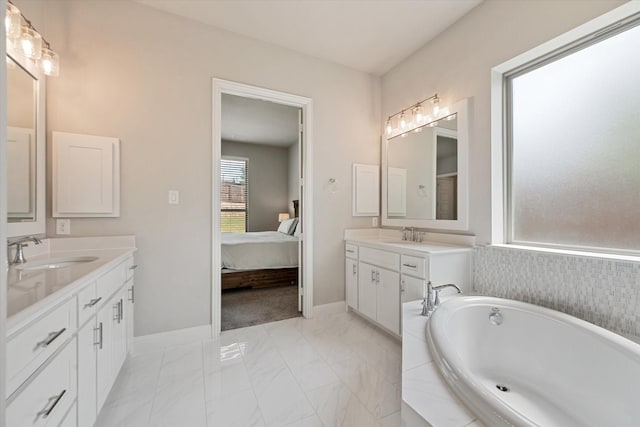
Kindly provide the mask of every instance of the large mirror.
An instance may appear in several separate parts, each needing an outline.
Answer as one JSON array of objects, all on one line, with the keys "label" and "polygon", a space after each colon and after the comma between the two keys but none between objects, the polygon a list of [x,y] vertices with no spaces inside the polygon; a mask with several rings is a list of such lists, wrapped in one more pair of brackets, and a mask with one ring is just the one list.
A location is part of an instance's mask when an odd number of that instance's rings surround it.
[{"label": "large mirror", "polygon": [[41,234],[45,232],[44,212],[45,170],[44,104],[44,80],[34,63],[17,55],[10,54],[6,57],[7,69],[7,207],[8,237],[35,234]]},{"label": "large mirror", "polygon": [[390,226],[406,226],[458,230],[468,229],[467,195],[468,109],[466,100],[455,104],[434,121],[392,135],[382,143],[382,205],[383,209],[382,224]]}]

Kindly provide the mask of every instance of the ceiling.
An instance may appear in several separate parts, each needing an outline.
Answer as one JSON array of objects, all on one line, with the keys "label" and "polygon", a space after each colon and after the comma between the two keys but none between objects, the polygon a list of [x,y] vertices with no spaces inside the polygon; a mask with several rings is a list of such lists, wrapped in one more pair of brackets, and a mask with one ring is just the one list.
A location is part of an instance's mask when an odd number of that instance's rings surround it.
[{"label": "ceiling", "polygon": [[288,147],[297,142],[299,129],[298,124],[298,114],[299,108],[257,99],[246,98],[228,94],[222,94],[221,120],[222,124],[221,135],[223,140],[238,142],[259,144],[282,147]]},{"label": "ceiling", "polygon": [[139,3],[246,36],[257,39],[371,74],[381,76],[447,28],[476,6],[480,4],[481,0],[266,0],[134,0]]}]

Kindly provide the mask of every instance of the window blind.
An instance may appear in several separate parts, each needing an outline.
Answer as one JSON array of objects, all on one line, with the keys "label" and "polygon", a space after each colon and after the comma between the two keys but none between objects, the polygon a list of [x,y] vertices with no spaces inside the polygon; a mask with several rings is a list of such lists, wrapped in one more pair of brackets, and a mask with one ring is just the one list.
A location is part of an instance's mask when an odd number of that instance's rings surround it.
[{"label": "window blind", "polygon": [[248,164],[247,160],[239,159],[222,159],[221,160],[221,232],[247,232],[248,192]]}]

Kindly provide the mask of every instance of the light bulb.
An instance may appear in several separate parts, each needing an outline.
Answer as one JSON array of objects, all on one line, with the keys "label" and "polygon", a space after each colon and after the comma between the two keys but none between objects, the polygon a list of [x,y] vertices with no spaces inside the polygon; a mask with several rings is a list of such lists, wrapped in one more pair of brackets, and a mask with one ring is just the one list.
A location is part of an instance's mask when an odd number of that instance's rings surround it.
[{"label": "light bulb", "polygon": [[58,55],[49,48],[46,47],[42,49],[42,55],[40,60],[40,64],[41,68],[45,75],[55,77],[59,76],[59,59]]},{"label": "light bulb", "polygon": [[19,9],[15,6],[13,4],[7,3],[6,13],[5,18],[5,27],[6,37],[10,39],[15,39],[21,35],[21,15]]},{"label": "light bulb", "polygon": [[408,125],[405,114],[406,113],[402,112],[400,118],[400,125],[401,129],[405,129],[407,126]]},{"label": "light bulb", "polygon": [[433,101],[434,106],[433,107],[433,115],[436,116],[437,116],[440,110],[439,103],[439,99],[436,95]]},{"label": "light bulb", "polygon": [[42,54],[42,38],[40,34],[32,28],[26,27],[28,26],[23,26],[21,35],[20,44],[22,50],[26,57],[32,59],[36,60],[40,58]]},{"label": "light bulb", "polygon": [[389,118],[386,123],[386,131],[389,136],[392,133],[393,129],[392,125],[391,124],[391,118]]},{"label": "light bulb", "polygon": [[414,114],[417,124],[419,124],[423,122],[425,117],[424,114],[423,109],[421,104],[418,104],[414,110]]}]

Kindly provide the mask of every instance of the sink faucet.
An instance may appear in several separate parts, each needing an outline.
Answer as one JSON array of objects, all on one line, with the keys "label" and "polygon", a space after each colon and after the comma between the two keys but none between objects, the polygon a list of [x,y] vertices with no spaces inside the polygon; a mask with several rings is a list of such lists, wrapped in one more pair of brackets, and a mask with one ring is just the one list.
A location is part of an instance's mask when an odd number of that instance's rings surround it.
[{"label": "sink faucet", "polygon": [[430,280],[427,284],[427,291],[422,303],[423,307],[422,312],[422,316],[429,316],[438,306],[440,302],[439,292],[443,289],[450,287],[455,288],[459,294],[463,293],[461,289],[455,284],[445,284],[437,286],[432,286]]},{"label": "sink faucet", "polygon": [[26,236],[28,237],[23,237],[13,241],[8,240],[8,247],[16,246],[15,256],[14,256],[13,260],[9,261],[9,264],[14,264],[25,263],[26,261],[25,256],[24,258],[23,248],[27,246],[26,242],[33,242],[37,244],[43,243],[41,240],[33,236]]}]

